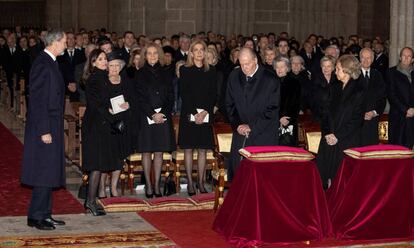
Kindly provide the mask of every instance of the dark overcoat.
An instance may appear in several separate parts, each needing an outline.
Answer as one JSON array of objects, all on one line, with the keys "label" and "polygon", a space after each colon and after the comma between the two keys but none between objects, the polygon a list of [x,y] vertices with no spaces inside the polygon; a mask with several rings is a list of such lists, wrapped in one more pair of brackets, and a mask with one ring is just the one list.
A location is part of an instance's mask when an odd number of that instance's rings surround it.
[{"label": "dark overcoat", "polygon": [[[229,163],[229,177],[231,180],[241,160],[238,150],[244,145],[247,146],[265,146],[278,145],[279,110],[280,108],[280,83],[276,77],[262,66],[259,66],[257,71],[249,82],[246,81],[246,76],[240,68],[233,70],[228,79],[228,87],[226,93],[226,108],[229,120],[233,129],[233,133],[231,153],[231,157]],[[242,124],[246,124],[250,126],[251,132],[247,140],[244,142],[245,137],[238,134],[237,127]]]},{"label": "dark overcoat", "polygon": [[363,105],[363,109],[364,113],[375,110],[378,115],[370,120],[364,120],[363,125],[361,129],[361,142],[360,146],[374,145],[379,143],[378,126],[380,116],[383,112],[385,108],[386,102],[386,97],[385,84],[381,73],[374,69],[370,69],[369,73],[370,77],[367,79],[361,74],[360,78],[360,82],[364,89]]},{"label": "dark overcoat", "polygon": [[[42,187],[59,187],[65,185],[65,177],[64,136],[63,116],[64,108],[64,96],[65,88],[63,78],[59,70],[58,63],[53,60],[48,54],[42,51],[34,62],[30,74],[30,84],[29,88],[30,102],[25,129],[24,147],[21,182],[26,185]],[[42,142],[41,136],[49,133],[52,135],[52,144],[46,144]]]},{"label": "dark overcoat", "polygon": [[[411,149],[414,144],[414,117],[408,118],[406,117],[406,113],[409,108],[414,108],[414,82],[409,80],[407,76],[398,71],[396,67],[391,67],[388,73],[387,78],[389,88],[388,93],[388,97],[390,105],[389,118],[389,143],[401,145],[405,146]],[[414,70],[411,73],[411,77],[414,81]]]},{"label": "dark overcoat", "polygon": [[[328,179],[332,179],[334,178],[343,158],[343,150],[353,147],[357,147],[360,142],[360,131],[363,120],[363,89],[357,80],[350,79],[344,89],[342,82],[330,86],[328,102],[325,106],[322,115],[321,127],[322,137],[319,146],[317,157],[317,165],[323,182],[326,187]],[[331,146],[327,144],[325,137],[328,134],[334,134],[338,140],[337,144]]]}]

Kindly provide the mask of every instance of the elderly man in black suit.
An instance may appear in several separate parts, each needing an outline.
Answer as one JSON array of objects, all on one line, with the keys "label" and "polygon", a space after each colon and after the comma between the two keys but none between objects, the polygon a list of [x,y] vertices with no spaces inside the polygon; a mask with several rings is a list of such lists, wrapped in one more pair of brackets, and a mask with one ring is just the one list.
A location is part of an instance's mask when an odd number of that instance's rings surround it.
[{"label": "elderly man in black suit", "polygon": [[18,48],[16,42],[16,38],[14,33],[11,33],[7,38],[7,45],[4,49],[4,68],[6,73],[7,85],[9,89],[10,95],[10,105],[11,111],[14,107],[14,96],[15,84],[17,83],[18,63]]},{"label": "elderly man in black suit", "polygon": [[55,30],[48,33],[45,39],[46,48],[41,52],[34,62],[31,69],[30,76],[30,85],[29,90],[30,102],[25,130],[24,147],[21,181],[22,183],[33,187],[32,196],[28,213],[28,226],[43,230],[51,230],[55,229],[55,225],[64,225],[65,222],[53,219],[51,215],[52,209],[52,189],[65,186],[65,159],[64,154],[63,123],[64,101],[65,88],[64,81],[55,58],[64,51],[66,47],[66,36],[63,31]]},{"label": "elderly man in black suit", "polygon": [[383,113],[386,103],[386,99],[385,84],[382,76],[380,72],[372,68],[371,67],[374,60],[374,52],[369,48],[363,48],[360,52],[361,69],[362,71],[360,78],[360,82],[364,90],[363,104],[364,120],[361,130],[361,137],[360,135],[361,146],[374,145],[379,143],[378,128],[379,116]]},{"label": "elderly man in black suit", "polygon": [[280,83],[276,78],[273,73],[265,69],[262,65],[258,65],[258,60],[254,51],[249,48],[244,48],[240,50],[238,58],[240,63],[240,68],[233,70],[228,79],[228,87],[226,93],[226,108],[233,131],[230,164],[228,172],[229,182],[233,178],[241,160],[238,150],[244,146],[278,145],[278,129],[280,101]]},{"label": "elderly man in black suit", "polygon": [[400,61],[398,65],[389,69],[387,77],[388,87],[389,87],[388,94],[390,106],[389,117],[389,142],[392,144],[396,144],[408,147],[413,149],[414,141],[414,67],[413,69],[414,56],[413,49],[409,47],[404,47],[400,53]]}]

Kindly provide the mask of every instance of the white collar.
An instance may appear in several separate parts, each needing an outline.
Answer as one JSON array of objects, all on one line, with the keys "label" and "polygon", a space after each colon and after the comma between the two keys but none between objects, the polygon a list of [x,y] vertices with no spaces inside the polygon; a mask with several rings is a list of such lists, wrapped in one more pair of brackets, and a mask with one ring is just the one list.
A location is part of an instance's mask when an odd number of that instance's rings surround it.
[{"label": "white collar", "polygon": [[187,55],[189,53],[187,52],[189,51],[185,52],[184,51],[180,49],[181,54],[183,55]]},{"label": "white collar", "polygon": [[368,69],[361,68],[363,73],[363,76],[367,75],[366,74],[366,72],[368,72],[368,76],[370,76],[370,69],[366,70]]},{"label": "white collar", "polygon": [[45,52],[54,60],[52,61],[56,61],[56,56],[54,56],[49,50],[48,51],[46,47],[44,50],[44,52]]},{"label": "white collar", "polygon": [[246,77],[253,77],[254,75],[257,71],[259,67],[260,66],[256,65],[256,68],[254,72],[250,75],[246,75]]}]

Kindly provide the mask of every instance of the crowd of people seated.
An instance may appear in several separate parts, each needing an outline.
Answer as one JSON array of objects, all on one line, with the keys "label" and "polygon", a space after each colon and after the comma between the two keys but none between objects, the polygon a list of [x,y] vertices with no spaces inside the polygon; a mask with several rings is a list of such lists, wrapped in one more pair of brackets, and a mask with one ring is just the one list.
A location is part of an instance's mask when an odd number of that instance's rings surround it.
[{"label": "crowd of people seated", "polygon": [[[204,186],[205,174],[206,151],[214,146],[212,128],[215,119],[230,123],[234,129],[233,141],[239,139],[239,146],[250,134],[251,140],[267,131],[268,122],[258,122],[267,119],[276,127],[276,132],[268,131],[275,139],[264,143],[292,146],[298,146],[298,115],[306,114],[321,125],[322,137],[317,157],[317,161],[324,187],[329,187],[342,158],[342,151],[350,147],[378,144],[378,121],[389,101],[389,142],[412,148],[414,144],[414,116],[413,49],[407,46],[401,50],[399,64],[388,65],[388,43],[379,37],[364,39],[356,35],[333,37],[329,38],[311,33],[305,41],[298,41],[286,32],[261,34],[224,36],[211,31],[151,38],[128,31],[121,35],[103,29],[88,31],[83,29],[66,31],[67,49],[57,59],[66,87],[66,92],[71,101],[83,102],[87,105],[83,129],[84,169],[90,172],[89,182],[90,192],[87,206],[96,216],[104,213],[93,204],[100,184],[99,197],[105,197],[102,187],[101,172],[112,172],[112,195],[117,196],[116,185],[122,160],[135,151],[141,153],[146,179],[146,194],[148,198],[161,196],[159,179],[163,152],[175,151],[177,145],[184,150],[186,168],[188,176],[188,195],[196,192],[191,176],[194,149],[198,152],[198,178],[195,184],[201,193],[207,192]],[[27,104],[30,104],[29,87],[30,65],[44,48],[44,39],[48,29],[16,29],[3,29],[0,38],[0,64],[5,72],[9,95],[12,99],[17,77],[25,79]],[[260,75],[265,75],[267,82],[275,86],[269,87],[270,93],[253,87]],[[260,97],[269,97],[262,109],[246,110]],[[178,138],[175,138],[172,121],[172,115],[180,116]],[[114,110],[111,99],[123,95],[121,109]],[[150,169],[154,165],[155,181],[150,182]],[[239,106],[238,98],[244,98]]]}]

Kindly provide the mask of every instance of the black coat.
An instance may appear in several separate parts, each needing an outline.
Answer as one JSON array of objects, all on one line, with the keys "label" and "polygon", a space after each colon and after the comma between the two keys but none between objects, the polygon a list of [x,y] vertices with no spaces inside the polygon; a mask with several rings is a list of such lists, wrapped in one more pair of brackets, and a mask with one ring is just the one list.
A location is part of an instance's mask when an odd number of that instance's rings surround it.
[{"label": "black coat", "polygon": [[[76,65],[83,63],[86,59],[83,51],[79,49],[74,49],[74,53],[71,59],[67,50],[66,50],[63,55],[57,57],[59,64],[60,69],[64,78],[65,83],[66,87],[69,83],[76,83],[75,73]],[[69,92],[67,89],[67,93],[70,97],[70,101],[79,101],[79,92],[77,91],[73,92]]]},{"label": "black coat", "polygon": [[319,121],[322,119],[323,108],[324,108],[328,101],[330,88],[334,85],[338,83],[338,81],[335,74],[333,73],[332,73],[330,82],[328,84],[328,82],[322,73],[318,73],[312,77],[312,91],[310,99],[311,99],[311,110],[313,119]]},{"label": "black coat", "polygon": [[[85,171],[110,171],[120,169],[122,165],[121,157],[119,147],[119,137],[112,132],[111,124],[116,122],[117,118],[109,112],[111,92],[110,91],[110,84],[107,73],[108,72],[96,69],[94,73],[92,73],[86,81],[86,109],[84,118],[82,124],[82,148],[83,160],[82,169]],[[124,95],[125,101],[129,101]]]},{"label": "black coat", "polygon": [[[388,93],[388,97],[390,105],[389,118],[389,143],[402,145],[411,149],[414,144],[414,118],[407,118],[406,113],[409,108],[414,108],[414,82],[410,82],[408,78],[394,67],[389,69],[387,76],[387,79],[389,87]],[[414,79],[414,70],[411,74],[411,78]]]},{"label": "black coat", "polygon": [[364,88],[363,105],[363,111],[364,113],[375,110],[377,113],[379,115],[370,120],[364,120],[363,125],[361,129],[361,142],[360,146],[374,145],[379,143],[378,129],[379,117],[383,112],[385,108],[386,103],[386,99],[385,84],[382,76],[380,72],[372,68],[369,73],[370,75],[369,79],[367,79],[361,74],[360,78],[360,82]]},{"label": "black coat", "polygon": [[[57,63],[46,53],[42,51],[34,62],[30,74],[30,86],[29,91],[31,103],[29,106],[26,125],[25,132],[21,182],[28,185],[46,187],[57,187],[64,186],[66,181],[65,174],[64,139],[63,113],[64,111],[64,82]],[[40,138],[43,135],[50,133],[52,137],[52,144],[47,144],[43,143]]]},{"label": "black coat", "polygon": [[[317,165],[322,179],[322,183],[326,186],[328,179],[334,179],[343,157],[343,150],[358,146],[360,142],[359,137],[363,119],[363,89],[358,81],[350,79],[347,85],[342,89],[343,83],[340,82],[331,86],[329,93],[329,99],[327,104],[323,111],[321,125],[322,137],[319,146],[317,157]],[[338,143],[332,146],[328,145],[324,137],[328,134],[334,134],[338,141]]]},{"label": "black coat", "polygon": [[240,156],[238,151],[243,145],[245,137],[238,134],[237,127],[242,124],[249,125],[251,132],[244,146],[255,146],[278,145],[279,110],[280,108],[280,82],[274,75],[262,66],[260,66],[250,81],[246,83],[246,77],[240,68],[235,69],[230,75],[228,81],[228,87],[226,93],[226,106],[228,117],[233,129],[233,134],[229,172],[229,178],[232,179],[240,161]]},{"label": "black coat", "polygon": [[[209,70],[205,71],[204,67],[200,68],[194,65],[190,67],[184,66],[180,68],[180,81],[179,89],[182,102],[179,127],[178,142],[181,149],[192,149],[196,148],[205,149],[211,149],[214,147],[214,143],[212,125],[214,121],[214,115],[213,111],[217,98],[217,74],[214,66],[210,66]],[[191,114],[197,114],[197,109],[205,109],[209,114],[209,122],[198,125],[188,119]]]},{"label": "black coat", "polygon": [[311,100],[312,92],[312,84],[310,78],[310,73],[306,70],[302,70],[297,75],[293,73],[289,74],[294,78],[299,81],[300,85],[301,92],[300,101],[300,109],[304,112],[311,109],[311,104],[312,98]]},{"label": "black coat", "polygon": [[[136,74],[136,86],[138,105],[140,111],[139,116],[139,121],[141,128],[138,137],[138,143],[137,147],[139,152],[161,152],[172,151],[176,149],[175,138],[172,120],[172,110],[174,102],[174,95],[172,85],[172,79],[170,74],[159,64],[152,66],[146,63]],[[153,119],[150,117],[157,112],[153,110],[161,108],[160,112],[166,116],[166,122],[159,124],[149,124],[147,118]]]},{"label": "black coat", "polygon": [[291,74],[287,74],[285,77],[279,78],[280,84],[280,105],[279,118],[285,116],[290,117],[288,126],[293,125],[293,134],[292,132],[293,139],[289,139],[288,144],[280,139],[280,145],[296,146],[298,141],[298,119],[300,108],[300,103],[301,89],[300,84]]}]

